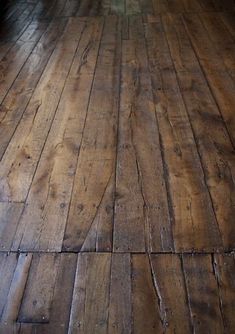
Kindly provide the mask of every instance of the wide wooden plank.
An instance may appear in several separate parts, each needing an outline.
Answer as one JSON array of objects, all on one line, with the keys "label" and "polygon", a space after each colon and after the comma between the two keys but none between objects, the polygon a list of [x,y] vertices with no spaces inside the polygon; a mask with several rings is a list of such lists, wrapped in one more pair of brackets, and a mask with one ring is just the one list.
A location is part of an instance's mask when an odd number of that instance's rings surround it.
[{"label": "wide wooden plank", "polygon": [[2,313],[7,302],[7,299],[11,284],[17,264],[17,254],[0,253],[0,278],[1,282],[0,289],[0,315],[2,315]]},{"label": "wide wooden plank", "polygon": [[178,255],[166,254],[168,255],[151,255],[151,260],[154,282],[157,293],[161,311],[161,316],[165,331],[165,333],[184,333],[186,334],[192,332],[191,324],[191,320],[187,298],[187,294],[184,279],[184,275],[182,271],[181,260]]},{"label": "wide wooden plank", "polygon": [[[50,309],[50,320],[48,324],[34,324],[32,327],[32,333],[49,334],[54,334],[55,332],[59,334],[64,334],[68,332],[68,329],[70,314],[75,276],[76,272],[77,256],[76,254],[60,254],[60,260],[58,266],[58,271],[53,293],[53,297]],[[25,332],[22,330],[23,334]]]},{"label": "wide wooden plank", "polygon": [[133,333],[139,334],[144,333],[154,334],[163,332],[163,322],[161,318],[161,311],[159,307],[157,293],[154,287],[150,265],[148,256],[143,254],[137,255],[132,255],[132,316],[133,325],[132,329]]},{"label": "wide wooden plank", "polygon": [[[41,266],[40,268],[37,259],[36,261],[38,266],[35,266],[35,254],[30,271],[29,280],[38,280],[33,286],[32,281],[30,287],[26,287],[26,294],[28,289],[34,288],[34,292],[30,292],[33,294],[38,294],[33,301],[33,307],[35,311],[35,303],[41,303],[40,307],[45,307],[45,302],[42,306],[42,295],[46,288],[46,293],[43,300],[48,297],[48,288],[43,284],[51,284],[51,290],[50,319],[49,323],[20,323],[16,323],[19,308],[21,304],[22,297],[32,257],[32,254],[21,254],[18,259],[17,265],[15,269],[9,292],[7,297],[7,301],[4,308],[0,324],[0,333],[2,330],[4,334],[21,333],[37,333],[44,334],[54,333],[63,334],[67,333],[68,329],[74,282],[76,270],[77,254],[65,254],[57,255],[56,259],[57,271],[56,279],[54,279],[50,283],[50,278],[47,273],[41,273],[45,270],[53,270],[52,267],[47,268],[47,263],[49,266],[53,263],[54,267],[55,254],[50,254]],[[35,286],[42,284],[42,294],[38,288],[36,293]],[[33,271],[35,275],[31,275]]]},{"label": "wide wooden plank", "polygon": [[18,222],[22,213],[24,207],[24,203],[10,203],[4,202],[6,203],[0,203],[0,250],[5,251],[10,251],[16,230],[17,230]]},{"label": "wide wooden plank", "polygon": [[2,159],[0,175],[0,199],[4,201],[12,200],[20,202],[25,200],[44,144],[53,120],[64,86],[80,37],[84,24],[84,20],[72,19],[69,22],[61,40],[57,45],[49,61],[29,103],[26,110]]},{"label": "wide wooden plank", "polygon": [[[104,235],[106,242],[106,247],[110,249],[110,243],[112,239],[112,225],[114,184],[116,153],[116,142],[118,102],[119,62],[120,22],[117,17],[110,17],[106,18],[97,64],[88,110],[78,161],[68,219],[66,227],[63,245],[63,250],[80,250],[85,245],[86,249],[99,249],[96,236],[100,233]],[[94,235],[88,245],[85,240],[89,239],[90,233]],[[107,216],[105,219],[101,219],[102,215]],[[93,234],[94,230],[98,231]]]},{"label": "wide wooden plank", "polygon": [[229,333],[233,333],[235,330],[234,307],[235,307],[235,267],[234,254],[215,254],[213,264],[219,287],[220,303],[222,307],[222,312],[224,323],[225,328],[225,332]]},{"label": "wide wooden plank", "polygon": [[181,91],[186,105],[192,127],[194,132],[194,136],[197,143],[205,174],[206,182],[209,188],[214,207],[215,212],[225,249],[233,249],[235,240],[235,231],[233,222],[235,211],[234,200],[235,202],[235,187],[234,178],[235,172],[234,168],[235,164],[235,159],[234,150],[219,110],[216,104],[204,77],[181,20],[179,17],[169,15],[164,17],[164,25],[170,49],[177,73]]},{"label": "wide wooden plank", "polygon": [[62,32],[65,24],[64,19],[59,22],[52,22],[49,27],[43,35],[27,60],[16,79],[0,107],[1,108],[0,125],[0,157],[2,157],[11,138],[31,97],[41,75],[56,44],[58,38]]},{"label": "wide wooden plank", "polygon": [[154,251],[168,251],[173,249],[173,243],[170,219],[168,209],[167,194],[164,179],[164,174],[159,141],[159,135],[151,90],[151,82],[148,70],[146,51],[144,47],[144,39],[137,40],[123,41],[122,68],[122,77],[120,103],[120,109],[118,142],[117,163],[116,188],[115,214],[114,225],[114,251],[124,251],[139,252],[147,250]]},{"label": "wide wooden plank", "polygon": [[101,18],[88,19],[80,40],[77,51],[62,94],[54,120],[51,128],[34,177],[27,200],[27,206],[21,219],[14,243],[14,249],[29,250],[59,251],[61,250],[65,227],[67,217],[79,150],[84,128],[93,77],[102,29],[103,21]]},{"label": "wide wooden plank", "polygon": [[190,307],[193,327],[195,332],[204,333],[202,332],[211,333],[223,333],[224,331],[222,317],[220,310],[218,286],[217,284],[212,265],[211,255],[183,255],[183,264]]},{"label": "wide wooden plank", "polygon": [[57,275],[59,264],[60,259],[58,254],[47,254],[34,254],[24,294],[19,313],[18,318],[18,322],[35,323],[48,323],[50,320],[50,315],[53,293]]},{"label": "wide wooden plank", "polygon": [[4,308],[1,315],[1,322],[4,322],[5,326],[7,324],[15,323],[17,319],[26,283],[30,266],[32,259],[32,254],[20,254],[17,263],[12,280],[11,281],[11,285],[7,296],[7,300],[5,302]]},{"label": "wide wooden plank", "polygon": [[112,254],[111,279],[110,293],[109,312],[109,318],[108,331],[109,333],[118,334],[124,333],[128,334],[132,333],[132,321],[131,316],[132,312],[131,307],[131,258],[130,254]]},{"label": "wide wooden plank", "polygon": [[235,120],[233,116],[233,112],[235,103],[235,83],[229,74],[220,56],[216,51],[215,47],[209,38],[200,20],[197,15],[191,14],[186,15],[188,16],[184,16],[184,22],[191,40],[210,86],[213,93],[217,102],[224,120],[230,136],[234,146],[235,144]]},{"label": "wide wooden plank", "polygon": [[108,315],[109,294],[110,278],[111,255],[106,253],[101,254],[99,253],[83,253],[78,255],[78,259],[76,275],[73,296],[73,300],[71,308],[71,312],[68,333],[82,333],[86,334],[95,332],[97,333],[107,333]]},{"label": "wide wooden plank", "polygon": [[160,19],[157,17],[150,19],[147,25],[146,35],[148,47],[148,53],[154,93],[156,113],[158,122],[164,161],[172,212],[174,216],[173,232],[175,247],[176,251],[190,251],[194,250],[203,251],[207,251],[215,249],[220,249],[222,245],[220,232],[218,228],[209,192],[205,182],[205,178],[191,126],[174,70]]}]

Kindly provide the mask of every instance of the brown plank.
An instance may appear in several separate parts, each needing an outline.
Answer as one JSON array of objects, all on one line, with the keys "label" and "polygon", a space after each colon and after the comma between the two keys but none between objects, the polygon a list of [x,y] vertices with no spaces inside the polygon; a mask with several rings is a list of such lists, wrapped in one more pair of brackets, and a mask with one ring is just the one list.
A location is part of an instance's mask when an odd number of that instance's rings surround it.
[{"label": "brown plank", "polygon": [[20,306],[24,291],[25,287],[32,258],[32,254],[20,254],[17,263],[12,280],[11,281],[11,285],[6,299],[4,308],[1,315],[1,322],[4,322],[5,326],[7,324],[15,323],[17,319]]},{"label": "brown plank", "polygon": [[174,66],[178,76],[182,73],[190,74],[194,75],[194,73],[202,73],[200,65],[198,61],[190,40],[187,34],[183,23],[180,15],[166,14],[162,16],[162,21],[166,39]]},{"label": "brown plank", "polygon": [[152,0],[139,0],[140,10],[142,14],[153,14],[153,5]]},{"label": "brown plank", "polygon": [[202,7],[200,5],[199,0],[183,0],[184,10],[186,12],[200,12],[202,11]]},{"label": "brown plank", "polygon": [[[46,28],[45,23],[33,23],[29,26],[24,34],[7,53],[7,57],[3,58],[1,62],[1,69],[0,73],[1,77],[5,79],[0,81],[0,103],[1,103],[22,67],[38,41]],[[34,38],[28,38],[27,31],[31,31],[33,28],[34,34],[33,34]]]},{"label": "brown plank", "polygon": [[215,47],[209,38],[201,22],[197,16],[193,14],[189,14],[186,16],[184,16],[184,21],[186,28],[196,52],[199,60],[202,66],[211,89],[217,102],[233,143],[235,146],[235,118],[233,117],[233,113],[235,102],[235,83],[229,74],[220,56],[216,51]]},{"label": "brown plank", "polygon": [[153,97],[151,91],[151,83],[148,71],[148,66],[144,44],[144,40],[139,40],[123,41],[122,68],[122,77],[120,103],[120,108],[117,161],[116,192],[114,230],[114,251],[124,251],[139,252],[147,250],[154,251],[168,251],[173,249],[173,244],[171,226],[168,209],[167,196],[164,180],[164,175],[159,142],[159,135],[154,111]]},{"label": "brown plank", "polygon": [[226,249],[233,249],[235,238],[235,231],[233,222],[235,211],[235,187],[234,178],[235,172],[234,168],[235,164],[234,150],[222,118],[205,79],[193,50],[190,45],[185,29],[179,17],[169,15],[164,17],[164,25],[170,49],[175,66],[181,90],[187,109],[199,151],[205,173],[205,177],[212,199],[216,216],[222,236],[223,243]]},{"label": "brown plank", "polygon": [[[20,324],[18,323],[8,324],[0,323],[0,331],[1,331],[5,334],[19,334],[20,328]],[[25,334],[30,332],[26,332],[23,334]]]},{"label": "brown plank", "polygon": [[204,25],[213,44],[215,49],[222,60],[227,70],[231,77],[235,80],[235,45],[234,40],[221,20],[216,13],[200,13],[200,17]]},{"label": "brown plank", "polygon": [[[32,27],[32,20],[31,16],[35,5],[31,4],[30,3],[28,7],[27,4],[18,4],[20,12],[18,14],[16,11],[16,17],[12,17],[4,24],[2,24],[3,28],[0,33],[1,40],[8,41],[17,41],[22,34],[23,33],[28,30],[28,28]],[[38,23],[34,22],[34,24],[36,23],[36,26]]]},{"label": "brown plank", "polygon": [[7,203],[0,203],[0,249],[4,251],[10,251],[11,247],[17,227],[19,219],[24,207],[24,203],[9,203],[5,202]]},{"label": "brown plank", "polygon": [[111,255],[106,253],[100,254],[102,253],[83,253],[78,255],[78,261],[72,302],[70,320],[68,333],[98,333],[96,334],[107,333],[108,315],[109,292],[110,278]]},{"label": "brown plank", "polygon": [[92,1],[90,0],[81,0],[78,10],[76,14],[76,16],[89,16],[89,12],[91,7],[92,7]]},{"label": "brown plank", "polygon": [[99,1],[92,2],[92,5],[90,9],[89,16],[93,16],[108,15],[110,10],[110,0],[97,0]]},{"label": "brown plank", "polygon": [[132,314],[133,320],[132,329],[133,333],[137,334],[146,333],[151,334],[162,333],[163,329],[161,316],[158,304],[157,294],[154,288],[149,260],[147,255],[141,254],[136,255],[132,255]]},{"label": "brown plank", "polygon": [[178,84],[170,56],[167,44],[159,17],[155,17],[147,26],[146,35],[147,39],[149,60],[155,99],[155,105],[165,164],[165,169],[174,218],[173,232],[176,251],[189,251],[196,250],[205,251],[221,248],[221,238],[215,217],[203,170],[191,126]]},{"label": "brown plank", "polygon": [[18,202],[25,201],[39,157],[55,114],[74,55],[77,47],[81,32],[85,23],[78,19],[74,19],[69,22],[61,40],[57,45],[49,61],[29,103],[23,117],[20,122],[14,135],[2,159],[0,177],[0,199],[4,201],[12,200]]},{"label": "brown plank", "polygon": [[182,0],[169,0],[165,1],[167,2],[167,11],[173,13],[181,13],[185,11],[184,4]]},{"label": "brown plank", "polygon": [[[118,18],[110,16],[106,18],[97,64],[90,100],[86,122],[84,130],[78,162],[71,202],[64,240],[63,247],[64,250],[80,250],[94,227],[97,231],[96,225],[106,237],[107,248],[109,248],[112,237],[112,229],[114,178],[116,154],[116,132],[117,126],[119,67],[119,54],[120,26]],[[104,226],[99,218],[100,210],[105,213],[102,208],[105,208],[108,215],[108,221],[104,220]],[[96,238],[92,238],[90,246],[85,245],[91,249],[98,247]],[[97,225],[97,218],[100,223]]]},{"label": "brown plank", "polygon": [[125,39],[135,40],[144,39],[144,34],[143,17],[140,15],[134,15],[128,17],[128,33],[129,37]]},{"label": "brown plank", "polygon": [[60,259],[58,254],[47,254],[43,253],[36,254],[36,252],[33,256],[32,262],[22,302],[19,313],[18,320],[19,322],[28,323],[48,323],[50,320],[50,315],[53,293],[57,275],[59,264]]},{"label": "brown plank", "polygon": [[219,287],[220,303],[222,307],[222,312],[224,323],[226,333],[233,333],[235,330],[235,320],[234,316],[235,302],[235,263],[233,254],[216,254],[214,257],[214,268],[218,282]]},{"label": "brown plank", "polygon": [[153,8],[154,12],[153,14],[155,15],[162,14],[168,11],[168,7],[167,2],[166,0],[153,0]]},{"label": "brown plank", "polygon": [[180,257],[177,255],[168,254],[164,255],[151,255],[151,260],[154,282],[157,293],[161,311],[161,315],[165,333],[192,333],[190,314],[187,299],[187,294],[185,286],[184,277],[182,270]]},{"label": "brown plank", "polygon": [[138,0],[126,0],[125,2],[126,8],[125,13],[126,11],[126,15],[131,15],[140,14],[141,12],[140,5]]},{"label": "brown plank", "polygon": [[183,255],[183,263],[190,307],[194,332],[203,333],[223,333],[224,331],[222,318],[220,310],[218,288],[212,266],[211,255],[205,255],[200,254],[196,255]]},{"label": "brown plank", "polygon": [[154,12],[155,15],[169,12],[174,13],[181,13],[185,11],[184,2],[185,1],[179,0],[153,0],[153,4]]},{"label": "brown plank", "polygon": [[230,33],[233,37],[234,39],[235,37],[235,25],[234,14],[235,16],[234,12],[223,12],[218,14],[222,20],[224,24]]},{"label": "brown plank", "polygon": [[[20,323],[20,328],[17,333],[26,334],[52,334],[56,333],[60,334],[64,334],[68,333],[68,326],[70,314],[70,309],[72,301],[73,287],[76,270],[77,254],[60,254],[59,259],[58,270],[53,293],[53,297],[50,308],[50,323]],[[9,334],[13,334],[11,333],[9,327]]]},{"label": "brown plank", "polygon": [[119,334],[123,333],[130,334],[132,329],[132,324],[131,315],[132,311],[131,306],[131,259],[130,254],[112,254],[111,279],[110,294],[109,311],[109,315],[108,332],[114,334]]},{"label": "brown plank", "polygon": [[61,16],[72,16],[72,13],[71,15],[67,15],[65,6],[68,2],[72,8],[71,1],[63,0],[57,0],[54,2],[53,0],[53,6],[49,9],[44,17],[47,18]]},{"label": "brown plank", "polygon": [[101,18],[96,18],[87,20],[80,42],[59,103],[58,108],[36,171],[27,200],[27,206],[21,219],[15,239],[14,244],[14,249],[29,250],[60,251],[61,249],[69,206],[74,176],[76,170],[77,158],[83,133],[90,93],[102,29],[103,21]]},{"label": "brown plank", "polygon": [[218,0],[198,0],[204,12],[205,11],[210,11],[208,12],[213,11],[219,10],[221,9],[220,6],[220,1]]},{"label": "brown plank", "polygon": [[0,315],[2,315],[7,299],[11,284],[12,279],[14,275],[15,269],[17,265],[17,254],[0,253],[0,279],[1,283],[0,288]]},{"label": "brown plank", "polygon": [[0,44],[0,61],[2,61],[2,60],[6,55],[7,53],[11,48],[14,44],[14,42],[9,41],[3,42],[5,41],[1,41]]},{"label": "brown plank", "polygon": [[32,13],[33,18],[37,19],[40,18],[44,18],[48,16],[48,15],[51,11],[56,2],[56,0],[51,0],[53,1],[45,2],[39,1],[36,5]]},{"label": "brown plank", "polygon": [[50,322],[47,324],[40,324],[34,325],[32,329],[32,333],[49,334],[54,334],[55,332],[59,334],[66,333],[68,332],[68,328],[70,315],[70,307],[71,309],[73,290],[76,270],[77,258],[77,254],[60,254],[60,261],[58,267],[58,271],[56,280],[54,288],[53,297],[50,309]]},{"label": "brown plank", "polygon": [[13,134],[31,97],[41,75],[56,44],[58,38],[62,32],[65,24],[64,19],[59,22],[52,22],[47,30],[42,36],[34,49],[21,70],[19,74],[1,105],[0,128],[1,129],[0,136],[0,157],[2,157]]}]

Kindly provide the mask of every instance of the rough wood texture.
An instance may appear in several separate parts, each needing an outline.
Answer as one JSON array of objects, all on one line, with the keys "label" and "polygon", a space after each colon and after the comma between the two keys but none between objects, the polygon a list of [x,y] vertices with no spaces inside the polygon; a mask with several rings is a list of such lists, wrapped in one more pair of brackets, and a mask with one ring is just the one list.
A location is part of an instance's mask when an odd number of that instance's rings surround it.
[{"label": "rough wood texture", "polygon": [[235,0],[3,0],[0,7],[0,334],[145,334],[234,333],[235,285],[235,115]]},{"label": "rough wood texture", "polygon": [[233,255],[184,255],[182,260],[180,255],[174,254],[155,254],[150,256],[146,254],[84,253],[78,254],[56,254],[39,255],[29,254],[21,254],[18,258],[15,254],[8,256],[0,255],[0,274],[4,271],[5,277],[1,274],[1,305],[0,331],[7,333],[89,333],[144,333],[180,333],[234,333],[234,282],[235,268]]}]

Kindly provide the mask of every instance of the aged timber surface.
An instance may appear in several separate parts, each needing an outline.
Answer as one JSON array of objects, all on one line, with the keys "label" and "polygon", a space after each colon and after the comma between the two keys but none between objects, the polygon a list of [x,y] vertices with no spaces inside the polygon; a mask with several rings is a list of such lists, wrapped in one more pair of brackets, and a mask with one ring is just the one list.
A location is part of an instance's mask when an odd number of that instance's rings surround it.
[{"label": "aged timber surface", "polygon": [[235,0],[11,0],[1,2],[0,21],[0,334],[56,334],[64,333],[101,334],[130,334],[189,333],[210,334],[235,333],[235,50]]}]

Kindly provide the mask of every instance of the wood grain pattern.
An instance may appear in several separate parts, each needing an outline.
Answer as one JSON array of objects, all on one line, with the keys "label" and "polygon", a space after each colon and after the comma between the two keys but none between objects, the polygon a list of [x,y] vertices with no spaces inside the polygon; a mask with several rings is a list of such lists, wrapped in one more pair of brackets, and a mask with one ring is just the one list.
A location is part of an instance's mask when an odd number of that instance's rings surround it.
[{"label": "wood grain pattern", "polygon": [[[110,266],[111,254],[80,254],[78,260],[74,289],[73,300],[71,308],[71,313],[68,333],[91,333],[94,329],[98,333],[106,333],[107,328],[108,312],[109,284],[110,279],[109,275],[110,271]],[[92,301],[99,300],[97,304]]]},{"label": "wood grain pattern", "polygon": [[169,15],[164,17],[164,25],[172,57],[175,67],[180,87],[189,116],[194,134],[196,144],[197,144],[205,174],[205,179],[209,189],[222,238],[225,249],[233,249],[233,238],[234,232],[232,223],[234,214],[234,204],[233,206],[235,186],[233,177],[235,164],[234,157],[234,150],[219,110],[214,100],[191,45],[180,17]]},{"label": "wood grain pattern", "polygon": [[235,127],[233,114],[234,102],[235,104],[234,98],[235,84],[229,73],[228,74],[227,69],[220,56],[216,50],[205,29],[198,17],[193,14],[191,14],[186,17],[184,15],[184,20],[186,28],[194,47],[209,84],[217,102],[229,133],[229,134],[234,146],[235,141],[234,139]]},{"label": "wood grain pattern", "polygon": [[122,75],[120,105],[119,136],[117,159],[116,193],[114,231],[114,249],[117,251],[143,251],[146,249],[153,251],[168,251],[173,249],[173,245],[167,199],[162,160],[159,142],[159,137],[154,110],[153,97],[151,93],[151,82],[148,73],[148,66],[146,52],[143,47],[144,40],[139,40],[123,41],[122,70]]},{"label": "wood grain pattern", "polygon": [[235,0],[2,0],[0,8],[0,334],[152,334],[235,333],[234,309],[235,305],[235,116]]},{"label": "wood grain pattern", "polygon": [[63,30],[65,21],[59,22],[52,22],[42,36],[33,50],[7,94],[1,105],[1,116],[0,120],[1,124],[0,143],[0,157],[2,157],[9,143],[31,97],[42,73],[56,44],[58,38]]},{"label": "wood grain pattern", "polygon": [[210,333],[222,333],[224,329],[222,315],[220,309],[218,289],[210,255],[183,255],[183,261],[184,269],[190,307],[194,331],[202,332],[206,331]]},{"label": "wood grain pattern", "polygon": [[158,297],[161,313],[161,318],[163,323],[164,329],[166,333],[189,333],[192,331],[190,314],[188,307],[187,294],[185,286],[184,276],[182,270],[181,260],[179,256],[169,254],[164,256],[160,255],[151,255],[152,269],[154,282]]},{"label": "wood grain pattern", "polygon": [[232,332],[234,327],[233,315],[234,299],[234,255],[220,254],[215,256],[207,254],[183,255],[183,262],[180,255],[174,254],[155,254],[150,256],[146,254],[128,254],[94,253],[90,252],[77,254],[21,254],[18,258],[15,254],[0,256],[0,264],[1,274],[4,270],[5,278],[2,274],[1,305],[0,330],[6,333],[72,333],[142,333],[144,329],[149,333],[163,332],[172,333],[215,332]]},{"label": "wood grain pattern", "polygon": [[59,259],[58,255],[54,254],[53,255],[47,254],[35,254],[32,261],[32,265],[30,269],[29,276],[25,290],[18,318],[20,322],[33,323],[48,323],[50,319],[50,311],[53,295],[54,286],[56,279],[59,263]]},{"label": "wood grain pattern", "polygon": [[112,229],[111,222],[112,216],[113,198],[114,172],[116,148],[117,114],[117,110],[119,67],[118,57],[119,53],[120,23],[118,19],[114,17],[106,19],[97,62],[97,66],[90,98],[85,127],[79,155],[67,225],[66,227],[63,248],[65,250],[80,250],[92,233],[90,248],[96,247],[96,237],[101,233],[92,231],[100,231],[106,236],[106,247],[110,247],[110,239],[112,236]]},{"label": "wood grain pattern", "polygon": [[[38,249],[46,251],[61,251],[74,176],[77,164],[77,157],[80,147],[86,116],[95,63],[96,58],[99,46],[99,41],[102,28],[102,20],[98,19],[91,19],[85,24],[79,44],[77,53],[75,55],[71,69],[68,75],[52,126],[49,133],[42,155],[28,195],[26,208],[20,221],[14,244],[14,249],[20,248],[21,249],[33,250]],[[32,223],[32,218],[37,211],[37,219]],[[79,87],[79,94],[76,92]]]},{"label": "wood grain pattern", "polygon": [[173,232],[176,251],[209,250],[217,249],[221,247],[221,239],[207,186],[205,182],[204,172],[201,163],[191,126],[178,84],[169,54],[167,43],[164,37],[161,20],[157,16],[154,21],[149,23],[147,33],[148,52],[154,92],[156,112],[164,157],[170,197],[172,204],[172,209],[174,216]]},{"label": "wood grain pattern", "polygon": [[[40,80],[29,103],[22,119],[2,159],[0,178],[0,194],[0,199],[3,201],[14,200],[20,202],[25,200],[28,192],[37,163],[39,157],[55,114],[70,66],[73,59],[84,23],[77,19],[70,21],[60,42],[55,49],[43,75]],[[23,177],[24,182],[20,182],[18,178],[19,173]],[[76,31],[73,33],[73,28]]]},{"label": "wood grain pattern", "polygon": [[235,302],[235,282],[234,271],[235,263],[233,254],[221,254],[219,255],[215,255],[213,264],[219,288],[220,303],[223,309],[222,314],[224,322],[225,331],[229,333],[234,331],[235,327],[235,323],[233,313],[230,308],[234,308]]}]

